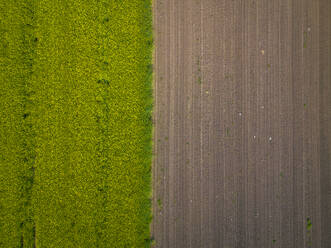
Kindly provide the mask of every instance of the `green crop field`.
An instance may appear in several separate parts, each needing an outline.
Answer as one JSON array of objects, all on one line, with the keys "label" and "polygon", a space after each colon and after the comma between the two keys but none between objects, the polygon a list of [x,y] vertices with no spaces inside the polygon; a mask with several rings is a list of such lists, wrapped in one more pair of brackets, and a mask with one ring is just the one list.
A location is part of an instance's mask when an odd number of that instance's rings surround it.
[{"label": "green crop field", "polygon": [[151,0],[24,0],[10,1],[0,0],[0,200],[0,248],[23,247],[52,247],[56,248],[75,247],[133,247],[150,247],[149,223],[151,219],[150,184],[151,179],[152,135],[152,25]]}]

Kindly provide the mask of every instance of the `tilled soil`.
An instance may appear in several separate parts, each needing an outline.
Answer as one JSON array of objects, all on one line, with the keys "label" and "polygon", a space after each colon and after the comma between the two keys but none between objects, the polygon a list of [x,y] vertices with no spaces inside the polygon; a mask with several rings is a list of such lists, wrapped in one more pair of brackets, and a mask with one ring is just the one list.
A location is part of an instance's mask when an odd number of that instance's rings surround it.
[{"label": "tilled soil", "polygon": [[331,198],[330,193],[331,181],[331,79],[330,75],[331,59],[331,2],[327,0],[244,0],[155,0],[154,5],[155,48],[154,61],[154,94],[155,98],[154,119],[153,214],[152,233],[156,247],[182,248],[186,247],[255,248],[277,247],[282,248],[331,247]]}]

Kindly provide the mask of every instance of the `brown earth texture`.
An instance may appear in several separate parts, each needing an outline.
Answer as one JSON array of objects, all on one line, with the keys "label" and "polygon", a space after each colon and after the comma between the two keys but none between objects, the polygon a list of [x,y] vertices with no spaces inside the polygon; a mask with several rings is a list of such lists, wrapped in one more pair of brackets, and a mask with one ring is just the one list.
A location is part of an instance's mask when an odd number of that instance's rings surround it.
[{"label": "brown earth texture", "polygon": [[308,247],[331,248],[331,42],[331,0],[154,0],[154,34],[155,42],[154,65],[154,150],[153,173],[153,214],[152,233],[155,247],[162,248],[304,248]]}]

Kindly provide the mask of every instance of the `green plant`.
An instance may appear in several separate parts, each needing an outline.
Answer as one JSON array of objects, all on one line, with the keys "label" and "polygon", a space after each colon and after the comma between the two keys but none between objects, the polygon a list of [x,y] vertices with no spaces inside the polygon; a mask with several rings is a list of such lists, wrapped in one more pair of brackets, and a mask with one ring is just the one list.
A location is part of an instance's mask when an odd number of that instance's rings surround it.
[{"label": "green plant", "polygon": [[157,201],[158,206],[161,211],[163,208],[162,200],[159,198]]},{"label": "green plant", "polygon": [[115,247],[144,247],[145,239],[149,237],[149,224],[151,220],[151,204],[149,200],[151,193],[152,129],[151,113],[152,109],[152,17],[151,0],[109,1],[85,1],[81,0],[51,1],[18,0],[0,2],[2,13],[0,24],[3,40],[0,46],[0,95],[0,116],[1,122],[0,137],[0,180],[0,194],[0,247]]}]

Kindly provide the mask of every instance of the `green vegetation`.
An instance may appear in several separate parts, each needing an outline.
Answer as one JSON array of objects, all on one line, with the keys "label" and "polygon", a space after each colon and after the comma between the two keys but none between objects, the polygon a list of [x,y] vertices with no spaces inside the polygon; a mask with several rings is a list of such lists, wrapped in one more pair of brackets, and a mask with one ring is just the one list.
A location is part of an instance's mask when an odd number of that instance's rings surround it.
[{"label": "green vegetation", "polygon": [[198,84],[202,84],[202,80],[200,75],[198,78]]},{"label": "green vegetation", "polygon": [[307,223],[306,228],[307,226],[307,231],[310,231],[312,227],[312,223],[310,219],[311,218],[307,218]]},{"label": "green vegetation", "polygon": [[160,199],[157,200],[158,206],[160,210],[160,212],[163,208],[162,200]]},{"label": "green vegetation", "polygon": [[228,127],[226,127],[226,136],[230,136],[230,128]]},{"label": "green vegetation", "polygon": [[151,215],[150,190],[152,145],[151,141],[152,129],[151,111],[152,107],[152,67],[151,63],[152,35],[151,0],[100,0],[90,1],[76,0],[44,1],[21,0],[17,1],[0,1],[0,31],[2,40],[0,46],[0,105],[0,247],[150,247],[149,226]]},{"label": "green vegetation", "polygon": [[36,44],[32,29],[33,20],[31,14],[33,6],[31,1],[0,1],[0,35],[1,39],[0,46],[0,159],[0,247],[22,247],[23,242],[25,247],[32,247],[34,240],[35,227],[33,223],[33,218],[31,202],[32,188],[34,181],[34,169],[33,162],[35,155],[33,148],[34,146],[34,135],[31,123],[30,115],[32,110],[32,104],[31,100],[32,90],[28,86],[32,73],[32,61]]}]

